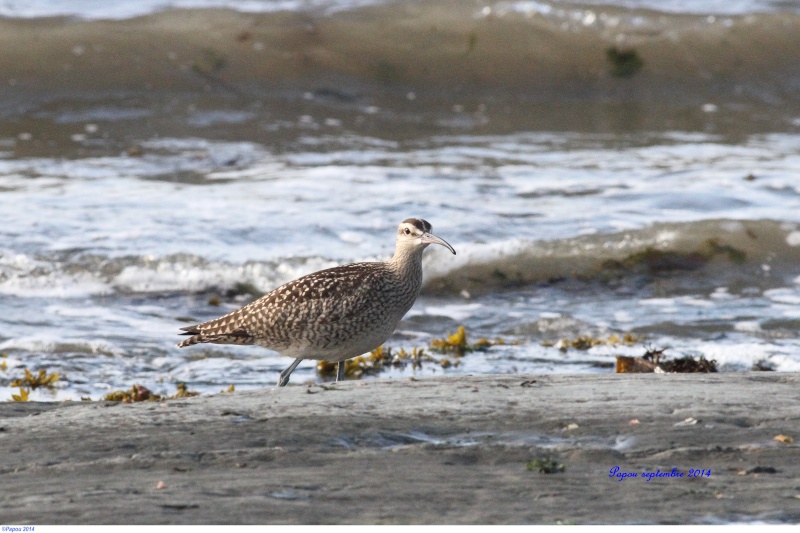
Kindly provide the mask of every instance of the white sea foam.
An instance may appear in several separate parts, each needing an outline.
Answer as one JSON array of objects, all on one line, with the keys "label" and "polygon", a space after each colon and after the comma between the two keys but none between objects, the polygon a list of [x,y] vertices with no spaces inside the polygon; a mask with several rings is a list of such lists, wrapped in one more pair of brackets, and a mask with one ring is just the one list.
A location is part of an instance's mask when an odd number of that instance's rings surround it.
[{"label": "white sea foam", "polygon": [[64,2],[48,0],[6,0],[0,6],[0,16],[19,18],[30,18],[64,16],[77,17],[87,19],[126,19],[150,14],[168,9],[226,8],[244,12],[315,11],[329,13],[382,3],[380,0],[120,0],[112,5],[98,0],[74,0],[70,2]]},{"label": "white sea foam", "polygon": [[421,309],[416,310],[416,314],[422,314],[430,316],[444,316],[457,321],[462,321],[476,315],[482,308],[484,304],[476,303],[469,303],[467,304],[435,305],[428,305]]},{"label": "white sea foam", "polygon": [[786,237],[786,241],[789,246],[800,246],[800,231],[791,231]]},{"label": "white sea foam", "polygon": [[777,303],[795,305],[800,305],[800,291],[794,288],[780,288],[778,289],[771,289],[764,292],[764,296]]}]

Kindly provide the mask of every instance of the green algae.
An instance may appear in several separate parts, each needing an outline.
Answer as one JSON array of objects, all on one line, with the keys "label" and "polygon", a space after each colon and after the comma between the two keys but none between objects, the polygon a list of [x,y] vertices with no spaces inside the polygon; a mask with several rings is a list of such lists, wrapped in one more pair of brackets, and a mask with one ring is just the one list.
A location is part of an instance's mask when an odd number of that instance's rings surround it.
[{"label": "green algae", "polygon": [[554,458],[550,456],[543,456],[530,461],[526,465],[526,470],[531,471],[537,471],[541,473],[548,474],[560,473],[565,472],[566,468],[565,464],[559,462]]}]

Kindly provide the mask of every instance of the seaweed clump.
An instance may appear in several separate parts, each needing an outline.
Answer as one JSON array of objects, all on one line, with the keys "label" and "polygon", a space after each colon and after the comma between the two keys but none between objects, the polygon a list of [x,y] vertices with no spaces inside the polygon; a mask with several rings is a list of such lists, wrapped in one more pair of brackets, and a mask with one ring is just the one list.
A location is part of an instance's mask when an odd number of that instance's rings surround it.
[{"label": "seaweed clump", "polygon": [[[423,349],[413,348],[411,352],[401,349],[394,352],[390,346],[386,348],[382,345],[365,355],[345,360],[345,376],[355,380],[365,375],[375,375],[388,368],[403,368],[409,364],[414,368],[421,368],[423,360],[433,360]],[[317,363],[316,369],[319,374],[326,377],[336,376],[338,363],[322,360]]]},{"label": "seaweed clump", "polygon": [[103,399],[106,401],[115,401],[125,403],[134,403],[148,401],[159,401],[162,399],[160,395],[154,393],[144,386],[134,384],[131,389],[126,391],[120,390],[106,394]]},{"label": "seaweed clump", "polygon": [[[404,368],[409,365],[414,369],[421,369],[425,362],[435,364],[443,368],[457,367],[461,363],[458,359],[470,352],[488,350],[491,346],[507,344],[503,339],[490,340],[483,337],[471,345],[467,340],[467,335],[464,326],[459,326],[456,332],[441,339],[432,339],[428,351],[451,356],[438,358],[430,354],[426,349],[415,347],[409,352],[402,348],[396,351],[389,347],[380,346],[368,354],[350,359],[345,361],[345,377],[356,379],[366,375],[375,375],[389,368]],[[326,377],[336,376],[338,362],[318,361],[316,368],[319,375]]]},{"label": "seaweed clump", "polygon": [[30,389],[35,389],[40,387],[53,388],[60,378],[59,374],[56,371],[51,374],[47,374],[46,370],[40,369],[38,373],[34,375],[28,369],[24,369],[24,377],[20,379],[12,380],[10,385],[13,387],[18,387]]},{"label": "seaweed clump", "polygon": [[616,356],[616,373],[647,373],[651,372],[660,373],[712,373],[718,371],[716,360],[708,360],[701,356],[696,358],[688,355],[675,359],[663,359],[665,349],[648,349],[642,357]]},{"label": "seaweed clump", "polygon": [[668,360],[661,363],[661,367],[665,372],[672,373],[709,373],[718,372],[716,360],[707,360],[704,356],[694,357],[687,355],[676,359]]},{"label": "seaweed clump", "polygon": [[491,346],[507,344],[503,339],[497,339],[493,341],[486,338],[481,338],[473,344],[468,344],[465,327],[462,325],[458,327],[456,332],[444,338],[438,339],[433,339],[430,344],[431,349],[439,353],[451,353],[459,357],[464,356],[467,352],[478,351],[487,351]]},{"label": "seaweed clump", "polygon": [[[19,402],[25,402],[29,400],[29,395],[31,390],[39,388],[44,388],[51,389],[55,387],[60,378],[59,372],[54,372],[49,375],[45,369],[41,369],[35,374],[31,373],[28,369],[24,369],[24,376],[19,379],[12,380],[9,386],[20,387],[19,394],[12,394],[12,401]],[[7,367],[4,360],[2,370],[5,371]]]},{"label": "seaweed clump", "polygon": [[526,470],[531,471],[536,471],[547,474],[560,473],[566,471],[566,465],[558,462],[558,461],[550,456],[545,456],[529,461],[526,465]]},{"label": "seaweed clump", "polygon": [[641,341],[641,337],[627,333],[621,336],[613,334],[606,338],[594,337],[587,335],[583,335],[573,339],[561,339],[556,342],[545,341],[541,344],[546,347],[555,347],[564,352],[570,349],[583,350],[588,350],[595,346],[614,346],[621,345],[632,346]]},{"label": "seaweed clump", "polygon": [[775,371],[777,366],[773,363],[764,359],[760,360],[756,361],[751,369],[753,371]]},{"label": "seaweed clump", "polygon": [[20,388],[19,394],[13,394],[12,392],[12,400],[16,402],[27,402],[29,398],[29,393],[28,389]]},{"label": "seaweed clump", "polygon": [[144,386],[134,384],[131,389],[126,391],[120,390],[112,392],[104,396],[104,401],[115,401],[125,403],[134,403],[151,401],[153,402],[183,398],[192,397],[199,395],[197,391],[189,391],[185,383],[181,382],[176,384],[177,392],[171,396],[162,396],[153,392]]}]

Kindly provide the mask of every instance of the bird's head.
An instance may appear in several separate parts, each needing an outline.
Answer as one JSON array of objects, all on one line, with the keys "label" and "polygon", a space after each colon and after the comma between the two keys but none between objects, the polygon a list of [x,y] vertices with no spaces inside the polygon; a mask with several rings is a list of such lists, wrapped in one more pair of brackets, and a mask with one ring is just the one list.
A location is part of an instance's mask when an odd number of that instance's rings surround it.
[{"label": "bird's head", "polygon": [[443,239],[432,234],[431,231],[432,227],[430,223],[423,219],[417,218],[408,218],[401,223],[398,228],[397,241],[398,247],[419,247],[424,248],[431,244],[438,244],[443,246],[455,255],[457,253],[452,246]]}]

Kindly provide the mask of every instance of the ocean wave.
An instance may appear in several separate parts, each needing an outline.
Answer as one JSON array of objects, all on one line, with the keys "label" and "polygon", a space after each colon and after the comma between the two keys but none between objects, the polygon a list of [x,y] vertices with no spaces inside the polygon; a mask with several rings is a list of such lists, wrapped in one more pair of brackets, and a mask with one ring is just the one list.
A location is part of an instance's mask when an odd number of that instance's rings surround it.
[{"label": "ocean wave", "polygon": [[445,292],[485,292],[499,288],[570,279],[589,281],[623,283],[627,280],[678,274],[688,278],[704,278],[723,286],[734,278],[741,282],[762,286],[768,278],[788,282],[796,275],[800,252],[796,239],[798,232],[798,225],[771,221],[706,220],[687,223],[654,224],[646,228],[610,234],[598,234],[541,242],[515,241],[461,247],[458,258],[447,262],[433,262],[427,269],[428,289]]},{"label": "ocean wave", "polygon": [[[621,283],[627,279],[677,274],[689,277],[701,276],[721,284],[732,276],[741,281],[761,285],[766,278],[792,283],[797,279],[797,265],[800,261],[800,229],[797,224],[766,221],[707,220],[687,223],[655,224],[642,229],[609,234],[598,234],[547,241],[510,240],[488,244],[462,244],[455,258],[431,251],[425,257],[426,290],[430,292],[475,293],[565,279]],[[175,254],[161,257],[143,256],[108,257],[103,255],[61,251],[34,257],[6,252],[0,254],[0,293],[22,297],[78,297],[86,295],[151,293],[201,293],[214,291],[255,296],[302,275],[340,263],[321,257],[292,258],[274,261],[248,261],[240,264],[211,260],[194,254]]]},{"label": "ocean wave", "polygon": [[[325,101],[337,109],[357,107],[360,113],[380,114],[376,93],[390,94],[397,109],[431,112],[431,98],[443,93],[465,113],[439,118],[454,127],[475,127],[492,122],[485,109],[502,100],[524,106],[524,100],[576,102],[665,102],[710,114],[737,109],[726,104],[746,101],[774,105],[797,102],[799,78],[795,51],[800,48],[800,10],[788,4],[752,2],[740,12],[721,5],[701,14],[689,8],[654,12],[655,3],[600,5],[595,2],[498,2],[486,4],[439,2],[297,2],[289,11],[268,9],[282,3],[257,3],[266,9],[244,13],[241,3],[157,3],[168,11],[144,10],[143,16],[121,20],[1,20],[6,42],[8,93],[27,96],[26,110],[38,87],[58,86],[60,96],[76,91],[86,94],[127,94],[146,83],[147,90],[136,98],[156,98],[163,92],[207,90],[209,97],[265,96],[265,91],[293,100]],[[201,114],[194,119],[199,126],[221,119],[234,123],[248,119],[250,115],[206,116]],[[150,117],[147,105],[134,108]],[[153,42],[169,43],[169,48],[151,46]],[[220,4],[224,9],[196,9]],[[46,31],[54,25],[61,25],[61,31]],[[300,93],[290,87],[305,86]]]},{"label": "ocean wave", "polygon": [[336,265],[332,261],[319,258],[301,258],[278,262],[247,262],[240,264],[212,261],[192,254],[176,254],[162,257],[142,256],[109,257],[95,254],[61,252],[48,256],[30,257],[23,254],[0,254],[0,293],[22,297],[51,297],[72,298],[95,295],[150,293],[199,293],[213,291],[257,294],[307,273]]}]

